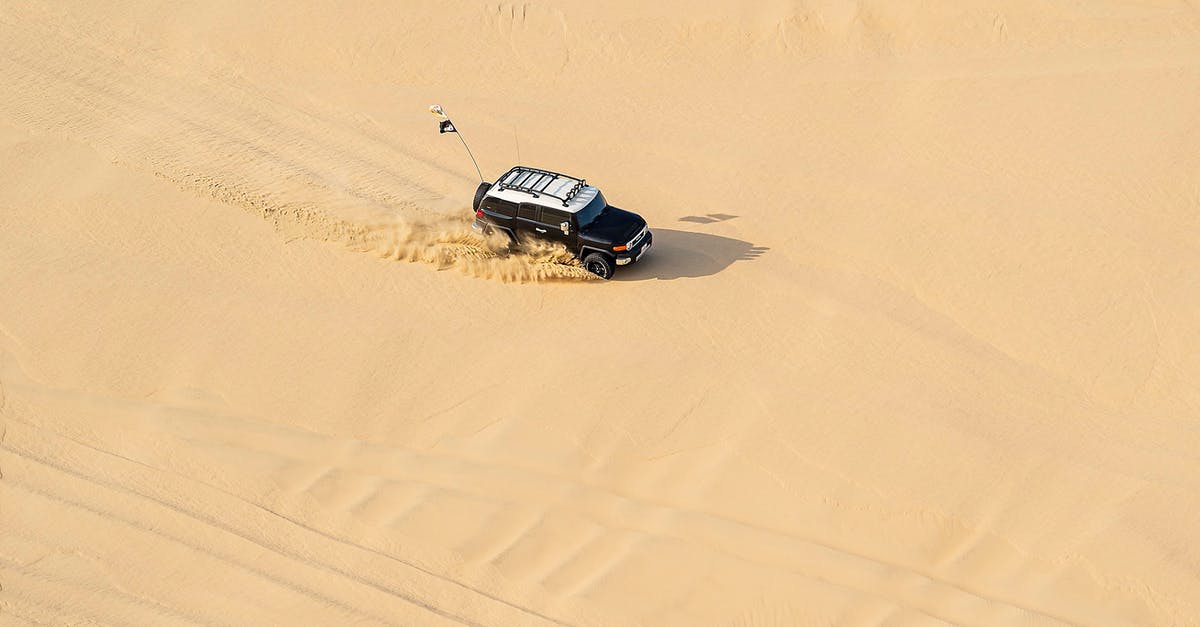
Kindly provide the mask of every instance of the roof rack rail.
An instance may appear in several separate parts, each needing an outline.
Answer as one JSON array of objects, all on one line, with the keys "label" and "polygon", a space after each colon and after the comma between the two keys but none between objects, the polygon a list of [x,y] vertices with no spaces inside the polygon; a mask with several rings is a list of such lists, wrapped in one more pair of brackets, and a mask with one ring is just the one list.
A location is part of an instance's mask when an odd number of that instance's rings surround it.
[{"label": "roof rack rail", "polygon": [[[568,206],[569,202],[581,189],[587,185],[586,180],[577,178],[547,170],[522,166],[515,166],[498,179],[497,183],[502,190],[513,190],[532,194],[535,198],[544,195],[561,201],[564,207]],[[575,183],[564,195],[560,196],[546,191],[553,182],[560,178],[575,181]]]}]

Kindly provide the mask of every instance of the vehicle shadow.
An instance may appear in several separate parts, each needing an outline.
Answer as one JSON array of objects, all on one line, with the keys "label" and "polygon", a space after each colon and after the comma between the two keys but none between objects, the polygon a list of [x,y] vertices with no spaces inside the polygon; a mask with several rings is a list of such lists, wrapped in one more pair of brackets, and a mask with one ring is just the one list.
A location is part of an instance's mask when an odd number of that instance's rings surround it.
[{"label": "vehicle shadow", "polygon": [[749,242],[710,234],[659,228],[652,228],[654,238],[651,250],[638,263],[619,269],[613,278],[618,281],[665,280],[710,276],[720,272],[736,262],[755,259],[765,253],[770,248],[754,245]]}]

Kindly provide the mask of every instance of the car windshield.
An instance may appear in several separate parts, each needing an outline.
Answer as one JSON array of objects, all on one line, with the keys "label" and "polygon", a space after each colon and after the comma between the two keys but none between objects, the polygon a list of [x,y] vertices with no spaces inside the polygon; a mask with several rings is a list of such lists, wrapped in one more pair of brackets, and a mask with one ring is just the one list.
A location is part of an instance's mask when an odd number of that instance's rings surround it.
[{"label": "car windshield", "polygon": [[600,215],[601,215],[607,206],[607,204],[602,194],[597,191],[596,196],[583,208],[578,211],[576,216],[578,228],[582,229],[587,227]]}]

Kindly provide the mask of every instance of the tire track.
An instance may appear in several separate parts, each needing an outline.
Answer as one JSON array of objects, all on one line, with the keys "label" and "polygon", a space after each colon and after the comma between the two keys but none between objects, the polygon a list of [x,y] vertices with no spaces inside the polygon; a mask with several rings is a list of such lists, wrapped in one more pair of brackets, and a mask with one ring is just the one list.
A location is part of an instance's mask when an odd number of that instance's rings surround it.
[{"label": "tire track", "polygon": [[[216,528],[285,557],[356,582],[402,600],[457,623],[469,625],[480,624],[472,620],[437,607],[423,600],[341,568],[321,562],[316,562],[278,543],[256,538],[212,516],[191,510],[160,497],[142,492],[114,482],[95,478],[75,470],[60,462],[15,448],[10,439],[0,449],[17,456],[91,483],[141,499],[152,502],[211,527]],[[221,491],[226,496],[232,496],[244,505],[248,505],[277,519],[336,543],[372,554],[404,565],[416,571],[520,612],[553,624],[568,625],[561,621],[493,596],[487,593],[372,548],[358,545],[294,520],[261,506]],[[111,456],[129,463],[160,472],[164,471],[112,453],[84,445],[80,445],[90,450]],[[127,523],[157,534],[154,530],[143,527],[134,521],[123,519]],[[212,492],[217,489],[189,478],[188,482],[197,483]],[[307,594],[322,598],[318,592],[299,589]],[[48,498],[66,500],[56,495],[41,493]],[[204,548],[188,544],[192,548],[206,553]],[[59,438],[79,445],[79,443],[55,434]],[[90,509],[85,504],[71,503],[85,509]],[[106,516],[107,512],[93,512]],[[26,485],[26,489],[39,491]]]},{"label": "tire track", "polygon": [[[683,543],[758,567],[807,578],[868,595],[946,621],[955,622],[952,618],[941,616],[912,598],[879,589],[878,583],[885,579],[876,573],[923,582],[923,589],[961,598],[957,605],[999,609],[1007,607],[1022,614],[1058,624],[1074,625],[1075,621],[1022,603],[945,579],[926,569],[915,568],[816,538],[774,529],[713,512],[693,510],[663,501],[651,501],[605,487],[528,467],[506,466],[525,478],[517,484],[479,479],[495,475],[492,464],[463,456],[404,451],[405,467],[424,469],[418,477],[401,471],[381,474],[361,451],[345,458],[350,472],[402,482],[411,482],[446,493],[459,494],[471,500],[493,501],[524,511],[546,507],[542,501],[522,496],[536,486],[537,493],[573,494],[563,502],[610,504],[591,508],[557,506],[546,511],[585,517],[610,532],[630,532],[643,537]],[[820,563],[830,557],[857,564],[858,576],[841,578],[798,566],[807,563]],[[788,547],[788,551],[769,558],[730,548],[740,545],[729,538],[756,538],[755,545]],[[286,446],[267,448],[239,444],[236,448],[253,452],[252,458],[275,457],[303,465],[304,460],[280,455]],[[539,522],[535,521],[509,540],[506,547],[488,560],[493,561],[526,538]],[[227,446],[247,439],[233,435],[221,439],[201,438],[190,441],[211,446]],[[338,542],[346,541],[272,509],[267,511]],[[622,511],[620,522],[595,515],[597,511]],[[392,557],[374,548],[350,542],[354,546],[385,557]],[[212,487],[256,507],[262,506],[217,487]],[[564,565],[577,556],[573,553],[560,560]],[[669,520],[669,527],[651,523],[656,520]],[[557,569],[552,569],[540,579],[551,578]],[[594,581],[603,578],[604,572],[589,577]],[[609,570],[620,567],[620,563],[609,563]]]},{"label": "tire track", "polygon": [[8,101],[0,94],[0,107],[26,126],[70,134],[133,167],[147,170],[177,186],[237,206],[270,221],[277,229],[397,260],[418,261],[444,268],[455,266],[469,275],[511,281],[591,279],[589,275],[567,251],[509,251],[506,242],[481,239],[471,231],[466,214],[449,216],[424,207],[421,200],[443,197],[419,179],[439,175],[437,166],[385,144],[342,123],[333,123],[286,104],[286,98],[254,98],[250,87],[238,78],[206,76],[188,84],[151,68],[152,62],[117,58],[100,47],[44,27],[37,37],[29,34],[29,23],[0,37],[0,75],[11,88]]},{"label": "tire track", "polygon": [[[159,538],[177,544],[265,580],[277,586],[337,608],[349,614],[355,614],[382,624],[398,624],[385,617],[369,613],[312,588],[286,580],[267,571],[237,560],[219,555],[207,548],[151,527],[132,517],[126,516],[114,511],[101,509],[79,501],[45,490],[23,481],[13,481],[9,484],[14,488],[64,506],[86,512],[104,520],[114,520]],[[115,488],[104,482],[91,480],[85,475],[71,471],[63,466],[35,456],[19,452],[8,446],[0,446],[0,450],[25,460],[110,490],[133,495],[185,515],[181,510],[130,490]],[[266,545],[256,542],[240,534],[223,529],[233,535],[296,561],[300,566],[312,566],[311,562],[275,551]],[[473,624],[460,621],[454,621],[460,624]]]},{"label": "tire track", "polygon": [[[236,627],[231,623],[219,622],[210,617],[201,616],[170,607],[141,596],[131,594],[119,589],[112,588],[102,591],[108,597],[119,597],[127,603],[152,614],[154,619],[150,624],[163,624],[168,619],[177,623],[199,625],[219,625],[223,627]],[[26,578],[50,584],[57,588],[71,588],[78,587],[76,583],[63,578],[55,577],[48,573],[36,571],[29,565],[24,565],[0,556],[0,572],[16,573]],[[15,595],[22,585],[11,581],[9,593]]]},{"label": "tire track", "polygon": [[[223,76],[218,83],[208,76],[201,77],[202,82],[187,89],[180,87],[177,80],[162,73],[150,77],[149,59],[137,59],[139,84],[133,83],[123,74],[109,68],[126,66],[130,60],[107,53],[101,47],[48,30],[42,34],[57,39],[53,54],[26,55],[23,60],[27,64],[41,62],[37,76],[63,76],[55,69],[62,66],[53,62],[55,55],[69,57],[68,67],[79,69],[75,74],[67,75],[89,95],[100,93],[108,98],[108,106],[98,111],[110,115],[115,111],[124,112],[125,131],[161,112],[171,113],[160,133],[142,135],[169,142],[174,136],[169,132],[180,124],[186,124],[199,137],[198,144],[208,147],[224,138],[232,138],[236,149],[254,152],[267,161],[275,160],[286,166],[281,175],[303,174],[315,183],[330,183],[321,173],[329,169],[313,167],[314,162],[323,164],[352,162],[358,168],[336,167],[360,173],[371,172],[378,176],[388,171],[398,160],[369,162],[361,157],[362,145],[355,148],[330,146],[328,141],[308,142],[312,132],[305,133],[303,127],[288,123],[295,108],[283,104],[280,99],[266,99],[278,113],[274,116],[250,98],[230,98],[223,91],[239,91],[235,77]],[[332,194],[336,191],[389,208],[390,198],[372,198],[366,189],[343,185],[324,185],[324,189]],[[400,185],[400,192],[438,195],[433,191],[405,178],[390,177]],[[269,139],[289,147],[292,160],[283,159],[277,151],[268,151],[259,146]],[[213,108],[238,115],[211,116]],[[203,127],[192,119],[201,119],[219,128]],[[141,90],[137,84],[154,85],[157,89]],[[321,140],[327,135],[326,127],[318,127]],[[178,156],[188,154],[178,149],[166,153]],[[210,113],[196,118],[196,111]],[[115,134],[109,133],[105,139],[115,139]],[[303,166],[297,158],[311,164]],[[136,112],[126,111],[131,105]],[[205,104],[196,101],[201,96]],[[189,106],[178,106],[185,101]]]},{"label": "tire track", "polygon": [[[28,494],[37,496],[65,507],[72,508],[95,516],[104,520],[114,520],[164,540],[177,544],[270,582],[270,583],[337,608],[349,614],[355,614],[375,621],[381,624],[395,624],[384,617],[364,612],[337,599],[326,595],[317,590],[285,580],[269,572],[239,561],[219,555],[201,545],[189,542],[173,535],[160,531],[133,518],[116,512],[97,508],[82,502],[67,498],[24,482],[12,482],[13,487]],[[37,457],[18,453],[7,447],[0,448],[13,455],[86,481],[82,475],[64,470]],[[106,487],[97,482],[91,482]]]}]

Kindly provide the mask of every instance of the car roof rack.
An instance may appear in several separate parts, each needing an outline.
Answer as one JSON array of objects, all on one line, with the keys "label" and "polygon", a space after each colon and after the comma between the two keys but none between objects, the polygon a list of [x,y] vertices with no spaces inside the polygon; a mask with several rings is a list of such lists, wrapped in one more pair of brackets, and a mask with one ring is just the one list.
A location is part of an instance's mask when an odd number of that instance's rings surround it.
[{"label": "car roof rack", "polygon": [[[515,166],[497,180],[501,190],[513,190],[528,193],[537,198],[544,195],[561,201],[563,207],[567,207],[571,198],[578,194],[587,184],[585,179],[580,179],[552,171],[523,166]],[[566,179],[575,183],[561,196],[547,191],[551,185],[560,179]],[[562,188],[558,186],[556,190]]]}]

